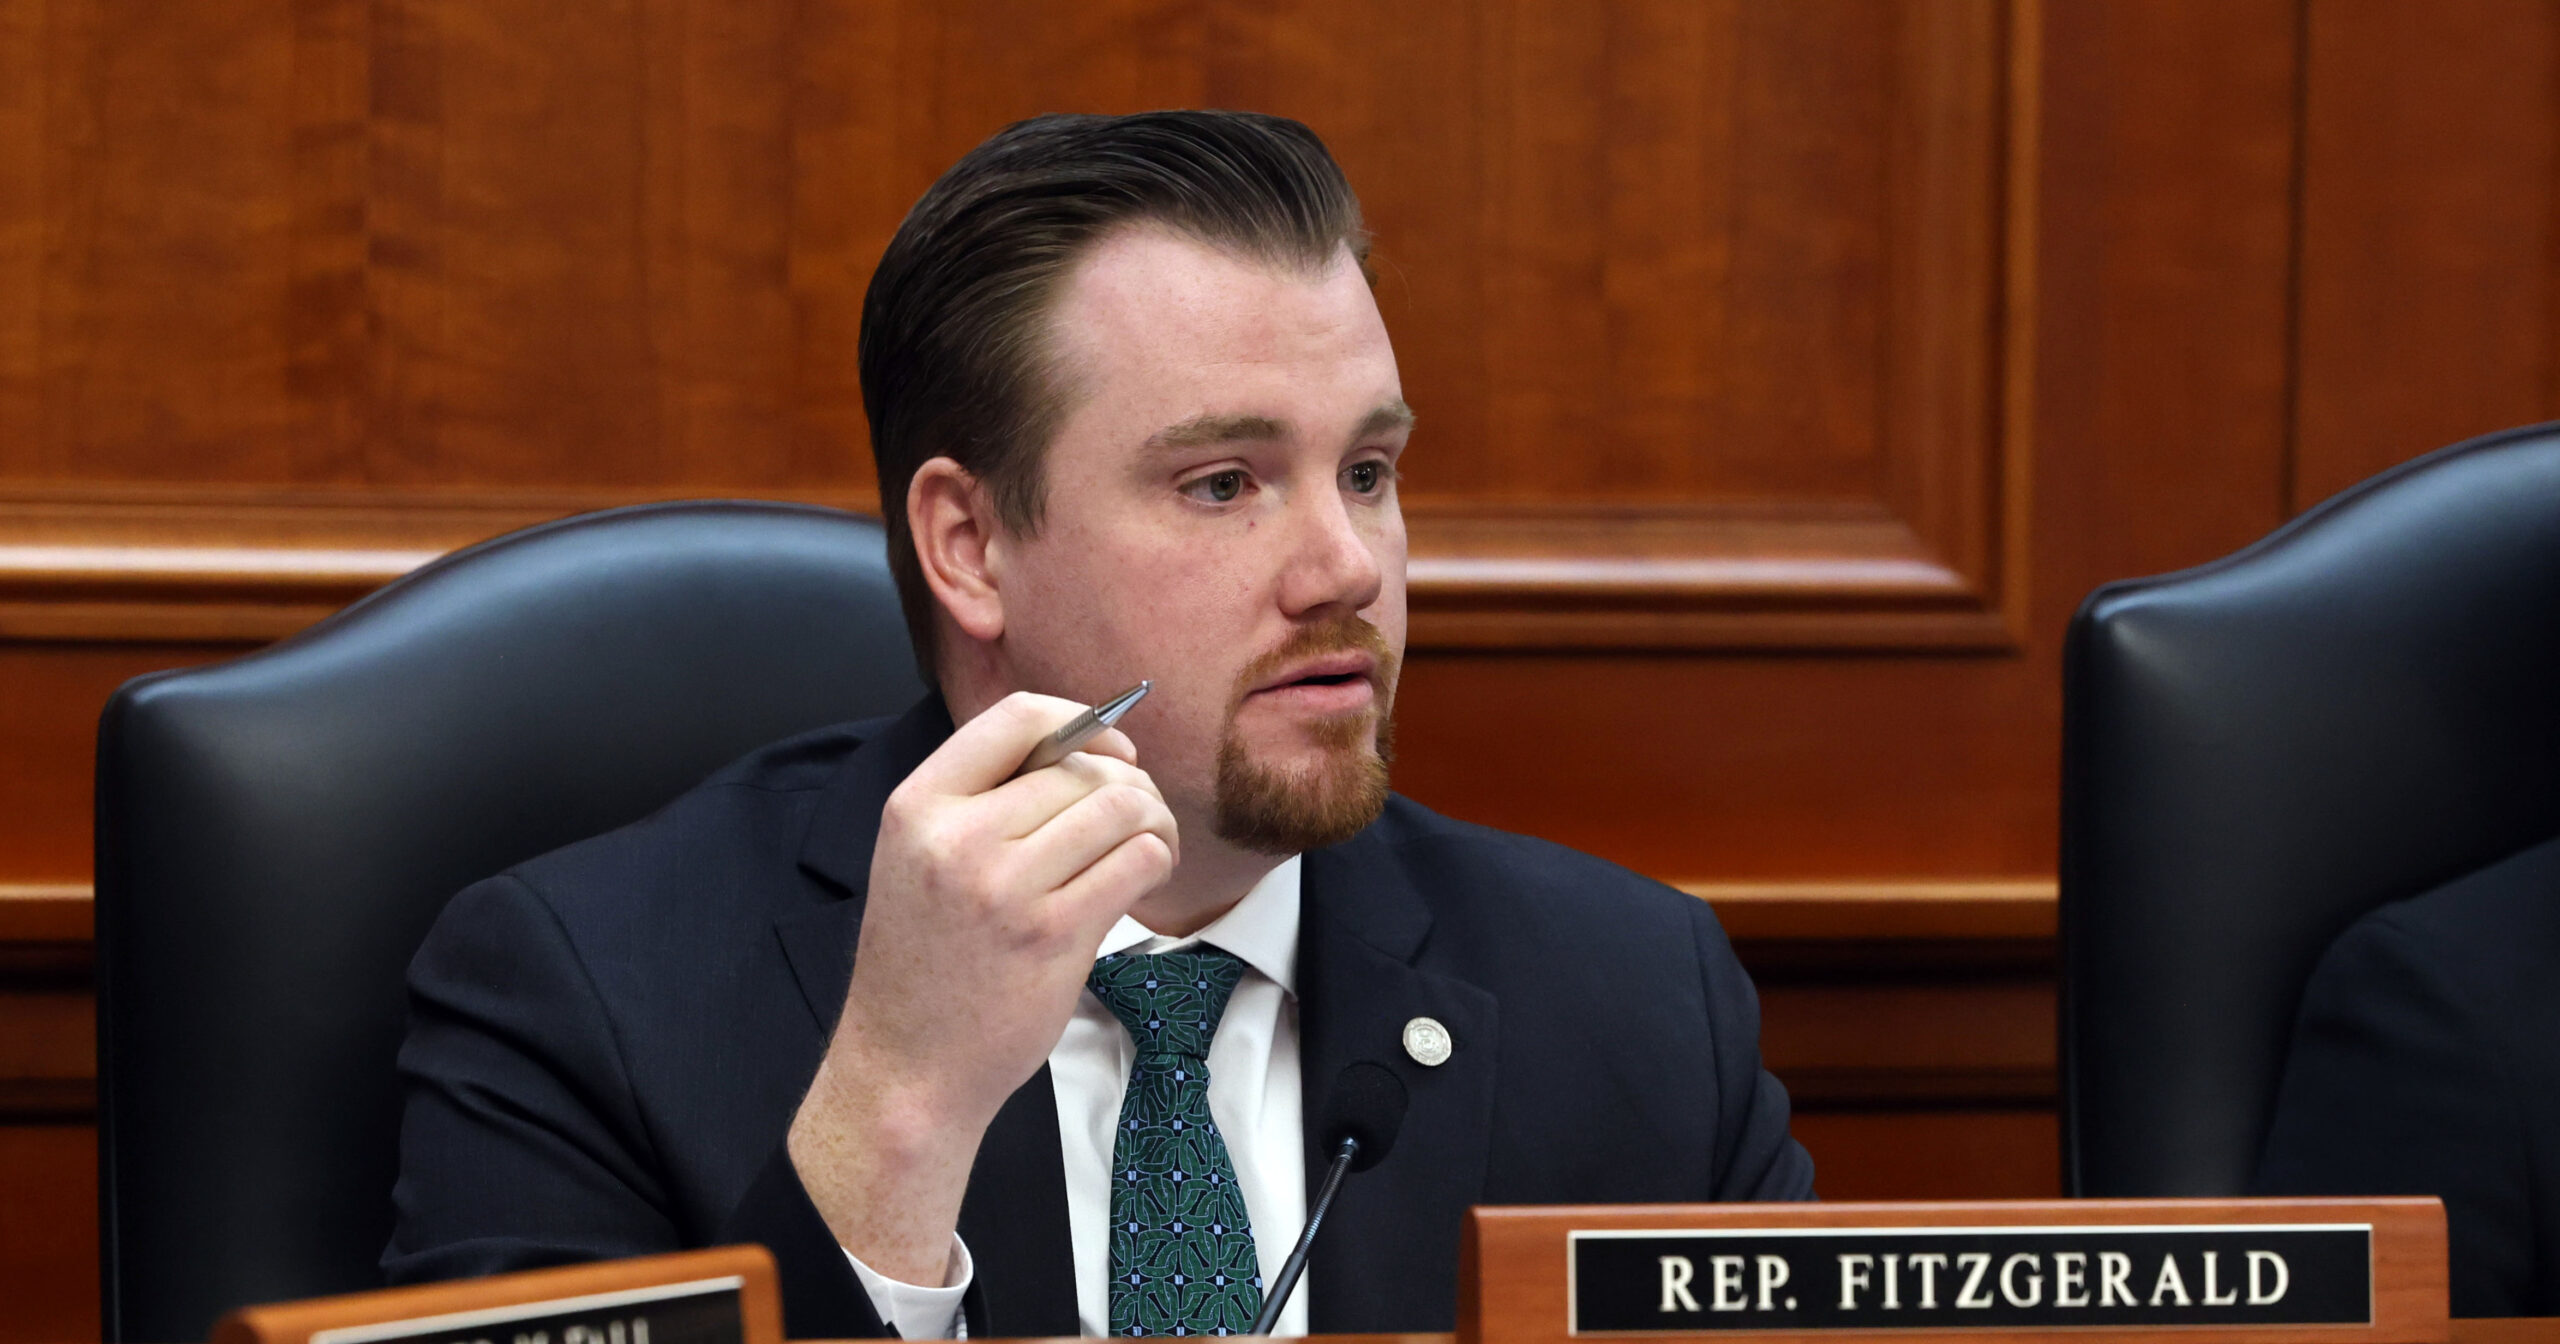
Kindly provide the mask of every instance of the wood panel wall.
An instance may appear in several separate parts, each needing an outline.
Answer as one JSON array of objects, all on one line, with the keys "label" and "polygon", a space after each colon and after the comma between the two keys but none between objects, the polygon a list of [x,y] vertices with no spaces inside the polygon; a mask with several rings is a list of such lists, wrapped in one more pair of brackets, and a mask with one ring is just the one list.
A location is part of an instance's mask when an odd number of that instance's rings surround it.
[{"label": "wood panel wall", "polygon": [[558,513],[636,499],[721,493],[870,503],[853,351],[867,269],[907,205],[945,164],[998,125],[1031,112],[1227,104],[1290,113],[1324,133],[1365,197],[1409,398],[1423,415],[1410,463],[1416,648],[1401,705],[1399,787],[1444,811],[1588,848],[1716,900],[1765,991],[1768,1046],[1833,1196],[2041,1194],[2055,1188],[2050,937],[2062,626],[2090,586],[2221,555],[2372,470],[2470,433],[2555,415],[2560,377],[2560,17],[2537,0],[1612,0],[1108,0],[830,0],[784,7],[678,0],[566,7],[523,0],[231,0],[145,10],[93,0],[0,0],[0,894],[0,1145],[0,1340],[93,1336],[84,908],[91,725],[124,677],[254,648],[449,547]]}]

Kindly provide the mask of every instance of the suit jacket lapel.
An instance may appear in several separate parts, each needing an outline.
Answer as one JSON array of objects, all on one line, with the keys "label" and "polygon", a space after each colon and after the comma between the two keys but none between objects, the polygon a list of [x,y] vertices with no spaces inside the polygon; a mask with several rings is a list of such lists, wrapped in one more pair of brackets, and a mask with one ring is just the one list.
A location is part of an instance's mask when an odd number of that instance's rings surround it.
[{"label": "suit jacket lapel", "polygon": [[[1052,1077],[1044,1066],[1000,1109],[982,1141],[960,1212],[959,1230],[976,1264],[970,1324],[972,1337],[1073,1335],[1079,1332],[1059,1134]],[[946,710],[938,697],[929,698],[858,749],[825,791],[801,850],[800,864],[833,889],[776,920],[776,932],[811,1014],[819,1050],[832,1034],[851,978],[878,818],[889,794],[953,730]]]},{"label": "suit jacket lapel", "polygon": [[[1497,1055],[1497,1004],[1490,992],[1415,965],[1432,925],[1429,910],[1387,844],[1366,833],[1348,843],[1305,856],[1298,981],[1309,1200],[1330,1161],[1321,1132],[1326,1097],[1341,1068],[1362,1059],[1388,1066],[1407,1086],[1411,1104],[1394,1148],[1378,1167],[1347,1178],[1310,1257],[1310,1328],[1317,1333],[1446,1330],[1452,1328],[1460,1228],[1465,1211],[1479,1196],[1487,1163]],[[1433,1017],[1448,1030],[1456,1048],[1444,1064],[1427,1068],[1409,1057],[1402,1044],[1404,1025],[1415,1017]]]},{"label": "suit jacket lapel", "polygon": [[849,985],[879,818],[889,794],[953,729],[940,697],[933,695],[864,740],[824,789],[800,844],[799,867],[822,881],[808,889],[808,900],[775,919],[776,931],[822,1042],[831,1036]]},{"label": "suit jacket lapel", "polygon": [[959,1231],[975,1260],[977,1287],[984,1299],[984,1319],[971,1319],[972,1338],[1073,1336],[1081,1333],[1059,1127],[1052,1074],[1044,1065],[1004,1106],[990,1126],[974,1166],[959,1217]]}]

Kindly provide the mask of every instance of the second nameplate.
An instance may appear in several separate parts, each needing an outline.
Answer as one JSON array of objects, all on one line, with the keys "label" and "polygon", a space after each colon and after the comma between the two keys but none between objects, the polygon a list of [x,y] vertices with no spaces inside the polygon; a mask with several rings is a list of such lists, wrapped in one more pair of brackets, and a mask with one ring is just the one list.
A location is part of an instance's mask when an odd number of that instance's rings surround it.
[{"label": "second nameplate", "polygon": [[1542,1344],[1578,1336],[1667,1337],[1785,1332],[1846,1340],[1920,1331],[2151,1338],[2167,1327],[2189,1341],[2267,1339],[2425,1344],[2448,1339],[2443,1211],[2433,1199],[2040,1201],[1967,1204],[1751,1205],[1480,1209],[1471,1213],[1462,1267],[1460,1336],[1480,1344]]}]

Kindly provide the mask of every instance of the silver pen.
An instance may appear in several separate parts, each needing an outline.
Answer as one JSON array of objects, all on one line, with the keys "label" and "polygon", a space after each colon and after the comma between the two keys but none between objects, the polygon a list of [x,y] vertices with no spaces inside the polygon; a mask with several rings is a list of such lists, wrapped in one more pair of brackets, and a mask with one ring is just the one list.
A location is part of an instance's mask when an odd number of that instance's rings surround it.
[{"label": "silver pen", "polygon": [[1014,778],[1057,763],[1105,729],[1113,726],[1152,689],[1152,680],[1143,680],[1135,686],[1079,714],[1036,746],[1014,773]]}]

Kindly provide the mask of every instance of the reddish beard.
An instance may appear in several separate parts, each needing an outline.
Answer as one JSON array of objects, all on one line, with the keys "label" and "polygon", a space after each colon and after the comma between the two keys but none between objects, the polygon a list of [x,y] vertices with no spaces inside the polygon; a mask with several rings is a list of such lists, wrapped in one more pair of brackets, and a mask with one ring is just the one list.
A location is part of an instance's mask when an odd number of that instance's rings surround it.
[{"label": "reddish beard", "polygon": [[[1358,833],[1378,817],[1388,797],[1392,742],[1392,696],[1398,660],[1375,627],[1353,614],[1332,622],[1299,628],[1282,647],[1253,661],[1239,676],[1223,722],[1216,764],[1213,829],[1219,837],[1253,852],[1286,855],[1338,843]],[[1345,651],[1365,651],[1374,659],[1372,704],[1358,711],[1323,719],[1307,727],[1321,754],[1313,765],[1280,769],[1253,758],[1240,738],[1236,721],[1246,695],[1291,665],[1316,656]]]}]

